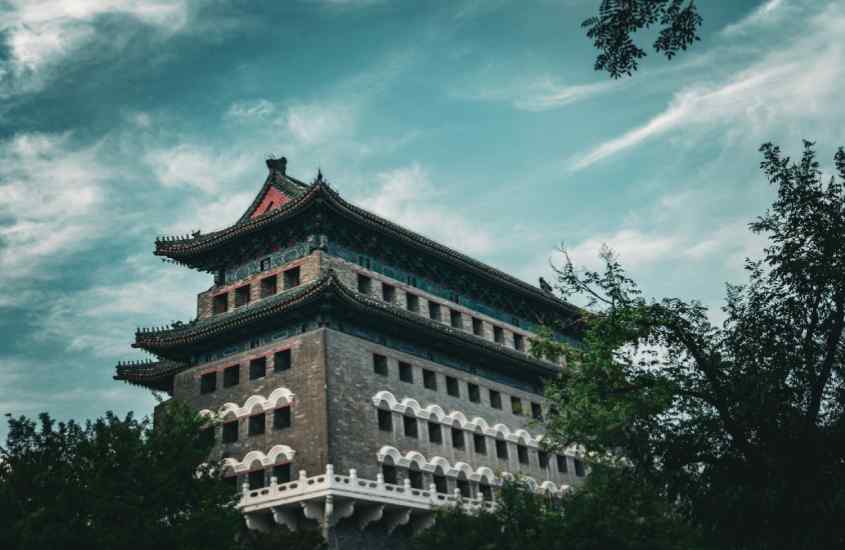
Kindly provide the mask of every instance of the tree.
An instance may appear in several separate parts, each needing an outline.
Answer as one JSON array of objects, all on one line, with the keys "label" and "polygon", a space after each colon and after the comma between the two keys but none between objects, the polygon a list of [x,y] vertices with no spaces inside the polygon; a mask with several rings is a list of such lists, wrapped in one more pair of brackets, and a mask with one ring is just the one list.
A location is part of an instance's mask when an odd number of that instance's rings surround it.
[{"label": "tree", "polygon": [[582,445],[592,460],[630,471],[636,478],[661,489],[691,521],[700,526],[716,543],[733,548],[832,548],[845,546],[845,385],[843,381],[845,308],[845,150],[839,149],[833,162],[838,176],[824,181],[812,144],[806,141],[801,161],[793,162],[771,144],[763,144],[761,169],[778,191],[770,210],[750,224],[751,231],[768,235],[769,243],[761,260],[746,260],[747,285],[728,285],[723,326],[714,326],[701,303],[673,298],[647,301],[610,251],[603,250],[604,272],[577,271],[568,256],[558,274],[558,289],[564,298],[577,294],[589,298],[583,347],[576,349],[547,339],[535,341],[533,352],[549,357],[565,354],[568,366],[560,378],[547,386],[547,396],[554,404],[545,441],[553,446]]},{"label": "tree", "polygon": [[693,0],[602,0],[598,15],[587,19],[582,23],[582,27],[587,29],[587,37],[593,40],[594,46],[599,52],[595,62],[594,70],[607,71],[614,80],[624,75],[631,76],[638,67],[638,61],[646,56],[646,52],[634,43],[632,35],[638,31],[657,25],[661,27],[653,46],[656,53],[661,53],[671,60],[678,52],[692,46],[694,42],[700,40],[697,31],[703,21]]},{"label": "tree", "polygon": [[[90,548],[117,550],[178,549],[229,550],[267,547],[262,536],[245,532],[244,521],[235,506],[237,497],[219,479],[217,465],[205,463],[213,442],[202,435],[203,420],[182,405],[172,404],[153,430],[148,419],[137,421],[131,413],[122,419],[108,412],[104,418],[81,425],[73,421],[57,423],[45,413],[39,416],[39,423],[24,417],[10,419],[6,448],[0,449],[0,547],[18,550]],[[321,540],[308,533],[289,535],[286,548],[315,549]]]},{"label": "tree", "polygon": [[697,547],[698,535],[685,521],[673,512],[664,497],[623,470],[600,467],[593,471],[583,487],[564,495],[560,500],[552,501],[535,493],[522,481],[506,481],[498,495],[496,509],[472,514],[457,508],[440,511],[433,526],[419,534],[412,542],[411,550],[522,550],[529,548],[557,550],[690,550]]}]

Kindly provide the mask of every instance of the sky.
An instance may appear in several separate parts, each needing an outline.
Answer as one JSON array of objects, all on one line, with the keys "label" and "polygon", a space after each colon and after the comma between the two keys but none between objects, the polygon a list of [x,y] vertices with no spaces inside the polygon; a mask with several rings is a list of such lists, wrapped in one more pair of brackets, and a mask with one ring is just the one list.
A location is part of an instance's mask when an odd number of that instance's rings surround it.
[{"label": "sky", "polygon": [[148,415],[157,401],[148,391],[111,380],[116,361],[145,357],[130,347],[135,329],[194,317],[197,294],[211,286],[211,276],[159,261],[152,253],[156,236],[222,228],[240,217],[264,181],[268,155],[286,155],[289,174],[310,182],[319,168],[342,197],[532,283],[558,261],[557,247],[564,244],[579,265],[596,266],[602,243],[614,249],[647,296],[696,298],[712,308],[713,320],[719,321],[725,282],[744,282],[743,259],[760,253],[765,237],[750,234],[746,225],[769,205],[774,192],[759,170],[759,144],[772,140],[793,156],[800,154],[803,139],[816,140],[821,162],[830,167],[836,146],[845,144],[845,13],[841,0],[701,0],[702,40],[670,62],[651,54],[632,78],[614,80],[593,70],[595,54],[579,23],[595,12],[600,0],[469,0],[417,2],[366,0],[240,2],[176,0],[0,0],[0,413],[33,416],[44,410],[59,418],[93,418],[109,410]]}]

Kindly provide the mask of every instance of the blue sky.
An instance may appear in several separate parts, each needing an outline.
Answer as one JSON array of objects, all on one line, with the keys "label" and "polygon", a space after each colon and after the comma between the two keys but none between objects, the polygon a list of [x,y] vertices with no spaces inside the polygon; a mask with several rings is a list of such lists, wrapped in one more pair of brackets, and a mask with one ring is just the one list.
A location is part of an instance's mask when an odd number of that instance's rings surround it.
[{"label": "blue sky", "polygon": [[742,259],[758,253],[763,241],[747,232],[746,223],[765,209],[773,193],[758,171],[760,143],[772,140],[797,155],[803,138],[815,140],[825,163],[845,140],[845,14],[840,0],[702,1],[702,42],[670,63],[651,54],[634,78],[616,81],[592,70],[594,53],[579,24],[597,9],[598,0],[404,2],[376,1],[241,2],[172,0],[6,0],[0,3],[0,340],[0,412],[33,415],[45,409],[60,417],[94,417],[108,409],[148,414],[155,400],[146,391],[110,380],[116,360],[141,357],[129,348],[136,327],[192,318],[196,294],[212,284],[209,276],[162,263],[151,254],[155,235],[214,229],[231,223],[242,213],[263,181],[267,154],[285,154],[290,173],[310,182],[319,167],[345,198],[531,282],[546,273],[557,244],[565,243],[579,263],[593,264],[602,242],[613,247],[649,295],[698,298],[718,312],[725,281],[742,282]]}]

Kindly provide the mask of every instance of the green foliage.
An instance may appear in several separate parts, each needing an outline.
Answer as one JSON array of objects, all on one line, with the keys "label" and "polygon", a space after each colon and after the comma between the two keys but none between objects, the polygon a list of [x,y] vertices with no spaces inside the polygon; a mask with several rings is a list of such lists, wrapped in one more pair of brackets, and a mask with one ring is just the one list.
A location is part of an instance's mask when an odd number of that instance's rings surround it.
[{"label": "green foliage", "polygon": [[600,468],[592,473],[585,486],[555,502],[536,494],[521,482],[506,482],[497,498],[498,508],[471,515],[454,508],[440,511],[433,526],[416,537],[410,546],[414,550],[523,550],[527,548],[541,548],[545,550],[686,550],[696,547],[697,539],[694,531],[682,519],[668,512],[664,497],[631,476],[625,470]]},{"label": "green foliage", "polygon": [[585,446],[593,462],[621,465],[639,480],[660,488],[685,516],[706,530],[713,541],[734,548],[828,548],[845,546],[845,437],[843,364],[845,360],[845,191],[845,153],[841,148],[834,157],[838,177],[824,182],[811,143],[806,142],[803,157],[797,164],[782,156],[776,146],[764,144],[762,170],[777,188],[777,198],[769,211],[749,226],[752,231],[770,236],[763,260],[746,262],[749,284],[728,287],[724,325],[712,326],[703,305],[678,299],[646,300],[609,250],[603,250],[604,272],[579,272],[568,258],[558,273],[558,288],[564,297],[576,294],[588,297],[592,313],[585,317],[585,347],[577,350],[549,340],[537,345],[535,352],[549,356],[565,354],[569,366],[560,378],[547,387],[547,397],[555,403],[545,442],[555,448],[575,443]]},{"label": "green foliage", "polygon": [[[23,417],[10,419],[6,448],[0,449],[0,548],[27,550],[89,548],[146,550],[150,548],[196,550],[267,548],[263,536],[245,532],[244,521],[235,507],[235,496],[219,479],[214,465],[205,463],[213,442],[200,433],[203,421],[183,405],[171,404],[153,430],[148,419],[138,421],[130,414],[122,419],[112,414],[85,424],[57,422],[44,413],[37,422]],[[293,542],[287,548],[316,549],[314,534],[285,534],[280,535]]]},{"label": "green foliage", "polygon": [[656,52],[664,54],[667,59],[672,59],[680,50],[685,50],[700,39],[696,31],[702,23],[702,19],[693,0],[602,0],[598,15],[587,19],[582,23],[582,27],[587,29],[587,37],[593,40],[594,46],[599,50],[594,69],[607,71],[613,79],[626,75],[630,76],[638,67],[638,61],[646,56],[645,51],[634,43],[632,35],[641,30],[657,25],[661,27],[653,46]]}]

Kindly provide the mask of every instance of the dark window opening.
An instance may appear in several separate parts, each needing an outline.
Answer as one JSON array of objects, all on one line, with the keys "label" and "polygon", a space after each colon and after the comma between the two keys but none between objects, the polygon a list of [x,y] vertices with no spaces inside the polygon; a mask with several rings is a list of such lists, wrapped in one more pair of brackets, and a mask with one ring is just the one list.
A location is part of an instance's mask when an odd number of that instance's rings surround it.
[{"label": "dark window opening", "polygon": [[542,408],[540,404],[532,402],[531,407],[532,417],[536,420],[542,420],[543,418],[542,412]]},{"label": "dark window opening", "polygon": [[489,390],[489,394],[490,402],[491,407],[498,409],[502,409],[501,394],[497,391]]},{"label": "dark window opening", "polygon": [[291,352],[290,348],[285,350],[279,351],[274,354],[274,371],[279,372],[284,371],[290,369],[291,365]]},{"label": "dark window opening", "polygon": [[388,376],[388,368],[387,359],[384,355],[374,354],[373,357],[373,369],[376,374],[383,376]]},{"label": "dark window opening", "polygon": [[397,468],[392,465],[383,464],[382,469],[383,478],[385,483],[392,484],[397,484]]},{"label": "dark window opening", "polygon": [[249,303],[250,299],[250,285],[245,285],[235,289],[235,307],[240,307]]},{"label": "dark window opening", "polygon": [[412,488],[417,489],[423,489],[423,479],[422,472],[418,470],[409,470],[408,473],[409,480]]},{"label": "dark window opening", "polygon": [[428,424],[429,442],[437,444],[442,444],[442,433],[440,424],[432,422],[429,422]]},{"label": "dark window opening", "polygon": [[238,440],[239,425],[238,421],[231,421],[223,424],[222,435],[222,443],[232,443]]},{"label": "dark window opening", "polygon": [[436,493],[446,494],[448,491],[448,486],[446,477],[442,475],[435,474],[433,477]]},{"label": "dark window opening", "polygon": [[503,460],[507,460],[508,456],[507,443],[503,440],[496,440],[496,450],[497,458]]},{"label": "dark window opening", "polygon": [[261,297],[264,298],[271,296],[277,293],[277,275],[272,275],[274,276],[267,277],[261,280]]},{"label": "dark window opening", "polygon": [[548,453],[544,451],[538,451],[538,459],[539,465],[541,469],[545,469],[548,468],[548,464],[549,460]]},{"label": "dark window opening", "polygon": [[528,451],[527,447],[523,445],[517,445],[517,449],[518,459],[519,463],[524,464],[529,464],[529,460]]},{"label": "dark window opening", "polygon": [[407,437],[414,438],[418,438],[418,423],[415,417],[408,416],[403,416],[403,420],[404,434]]},{"label": "dark window opening", "polygon": [[391,303],[395,302],[396,294],[396,290],[394,286],[382,283],[382,297],[385,302]]},{"label": "dark window opening", "polygon": [[200,390],[201,394],[206,394],[216,391],[216,385],[217,375],[216,371],[211,373],[203,374],[201,377]]},{"label": "dark window opening", "polygon": [[295,287],[300,285],[300,267],[294,267],[283,272],[284,289],[287,290]]},{"label": "dark window opening", "polygon": [[468,392],[468,396],[470,401],[476,403],[480,403],[481,400],[480,395],[480,390],[478,385],[472,383],[468,383],[467,386]]},{"label": "dark window opening", "polygon": [[469,481],[464,479],[457,479],[457,487],[459,490],[461,497],[466,498],[470,498],[471,494]]},{"label": "dark window opening", "polygon": [[524,351],[525,346],[524,345],[524,339],[522,335],[514,333],[513,337],[514,339],[514,348],[519,351]]},{"label": "dark window opening", "polygon": [[399,362],[399,380],[408,383],[413,383],[413,372],[411,364],[403,362]]},{"label": "dark window opening", "polygon": [[266,424],[265,417],[265,413],[260,413],[249,417],[248,428],[248,436],[260,435],[265,433],[265,428]]},{"label": "dark window opening", "polygon": [[292,480],[291,475],[291,463],[286,463],[288,464],[276,465],[273,467],[272,474],[275,477],[278,484],[287,483]]},{"label": "dark window opening", "polygon": [[499,344],[504,344],[504,332],[502,328],[500,327],[494,327],[494,341]]},{"label": "dark window opening", "polygon": [[585,473],[585,469],[584,464],[581,460],[577,459],[573,459],[575,474],[578,477],[584,477]]},{"label": "dark window opening", "polygon": [[361,274],[357,274],[357,284],[358,292],[369,295],[372,290],[372,281],[370,277],[365,276]]},{"label": "dark window opening", "polygon": [[464,434],[462,429],[453,427],[451,430],[452,444],[453,448],[462,450],[465,449]]},{"label": "dark window opening", "polygon": [[474,445],[474,449],[477,454],[486,455],[486,437],[482,434],[476,432],[473,436]]},{"label": "dark window opening", "polygon": [[492,501],[492,491],[491,486],[485,483],[481,483],[479,486],[479,490],[484,501]]},{"label": "dark window opening", "polygon": [[240,372],[240,365],[234,365],[224,369],[223,374],[223,387],[230,387],[239,384]]},{"label": "dark window opening", "polygon": [[416,294],[406,293],[406,307],[409,311],[417,313],[419,312],[419,298]]},{"label": "dark window opening", "polygon": [[250,490],[253,490],[263,488],[265,485],[265,472],[263,469],[249,472],[248,477],[249,486]]},{"label": "dark window opening", "polygon": [[228,293],[223,293],[217,295],[213,297],[213,313],[218,314],[225,313],[228,309]]},{"label": "dark window opening", "polygon": [[522,403],[520,398],[515,396],[511,396],[511,405],[512,411],[514,415],[523,415]]},{"label": "dark window opening", "polygon": [[429,301],[428,308],[429,306],[429,315],[430,319],[439,321],[441,317],[440,312],[440,304],[433,302]]},{"label": "dark window opening", "polygon": [[425,388],[436,391],[437,387],[436,375],[434,371],[423,369],[423,383]]},{"label": "dark window opening", "polygon": [[453,328],[462,328],[462,315],[459,311],[451,310],[450,313],[450,323]]},{"label": "dark window opening", "polygon": [[378,409],[378,422],[379,430],[387,432],[392,432],[393,427],[392,424],[392,413],[388,410]]},{"label": "dark window opening", "polygon": [[249,376],[250,380],[254,380],[266,376],[266,364],[267,362],[266,357],[260,357],[251,360],[249,367]]},{"label": "dark window opening", "polygon": [[567,459],[565,455],[557,455],[556,458],[557,465],[557,469],[559,473],[568,473],[568,466]]},{"label": "dark window opening", "polygon": [[260,261],[260,271],[265,271],[271,268],[271,262],[270,258],[265,258]]},{"label": "dark window opening", "polygon": [[289,428],[291,427],[291,408],[288,406],[284,407],[278,408],[274,410],[273,425],[274,430],[279,430]]},{"label": "dark window opening", "polygon": [[483,336],[483,323],[480,319],[476,318],[472,318],[473,334],[477,336]]},{"label": "dark window opening", "polygon": [[456,397],[460,397],[459,387],[458,380],[455,378],[450,376],[446,376],[446,383],[447,393],[451,396]]}]

